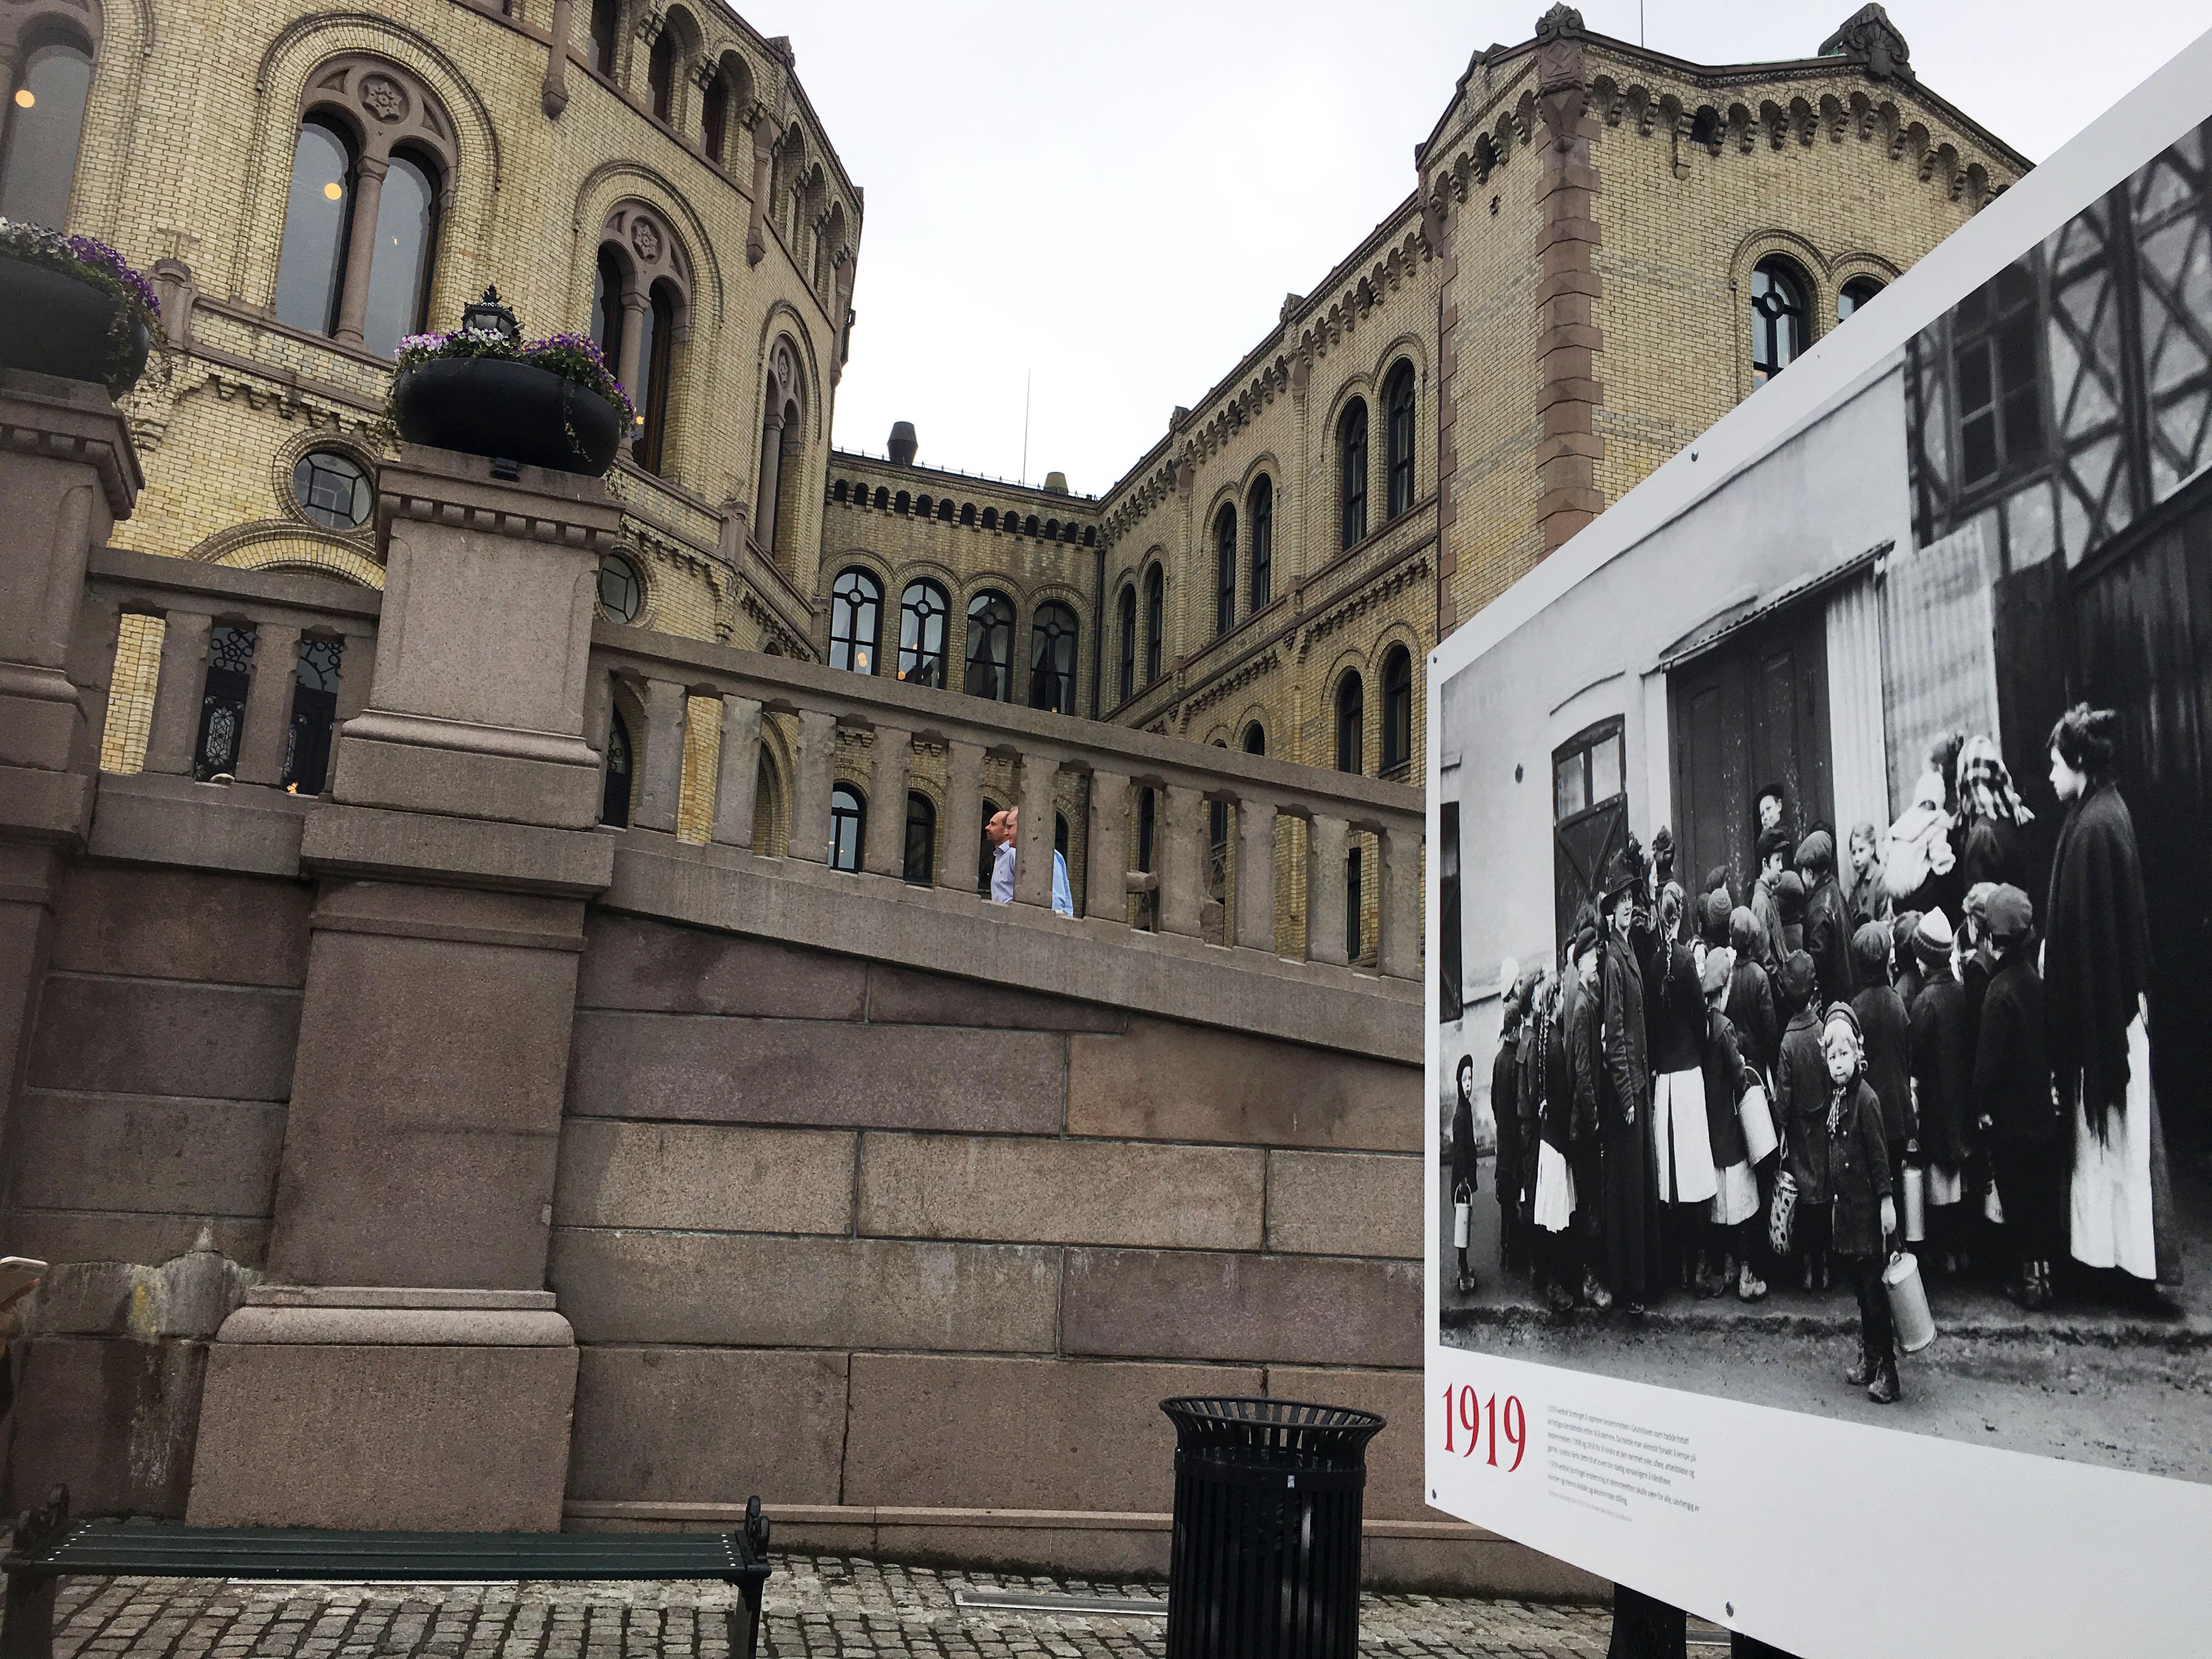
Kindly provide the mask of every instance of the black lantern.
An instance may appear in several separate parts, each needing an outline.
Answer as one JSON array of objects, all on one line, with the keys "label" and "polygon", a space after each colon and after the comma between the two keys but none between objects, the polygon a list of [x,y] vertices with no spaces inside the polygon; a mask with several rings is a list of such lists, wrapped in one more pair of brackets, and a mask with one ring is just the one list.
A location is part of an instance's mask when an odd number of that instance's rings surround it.
[{"label": "black lantern", "polygon": [[515,313],[501,301],[495,286],[488,286],[481,300],[465,307],[463,314],[461,331],[465,335],[479,337],[491,337],[510,342],[519,339],[520,330]]}]

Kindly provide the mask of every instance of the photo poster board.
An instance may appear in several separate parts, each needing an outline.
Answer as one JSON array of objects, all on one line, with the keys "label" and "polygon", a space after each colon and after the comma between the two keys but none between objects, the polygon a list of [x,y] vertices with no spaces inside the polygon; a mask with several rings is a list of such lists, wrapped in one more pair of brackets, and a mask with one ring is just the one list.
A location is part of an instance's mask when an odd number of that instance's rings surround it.
[{"label": "photo poster board", "polygon": [[[2197,42],[1443,643],[1429,662],[1429,943],[1425,1468],[1432,1506],[1799,1656],[2203,1652],[2212,1533],[2212,737],[2194,712],[2212,705],[2212,34]],[[1564,859],[1587,854],[1591,790],[1613,790],[1638,841],[1670,824],[1686,889],[1725,863],[1738,904],[1753,858],[1750,791],[1786,769],[1796,828],[1893,823],[1911,805],[1943,731],[1989,733],[2034,817],[2013,848],[2041,935],[2060,824],[2046,740],[2058,714],[2079,700],[2119,711],[2118,780],[2140,840],[2154,968],[2148,994],[2159,1179],[2190,1201],[2159,1216],[2160,1249],[2179,1243],[2186,1269],[2172,1311],[2089,1296],[2025,1311],[1991,1285],[1929,1274],[1936,1340],[1901,1360],[1902,1401],[1884,1406],[1843,1378],[1860,1328],[1850,1286],[1807,1297],[1794,1273],[1760,1304],[1662,1293],[1644,1314],[1550,1311],[1498,1261],[1493,1162],[1480,1164],[1474,1292],[1456,1285],[1448,1135],[1461,1056],[1471,1056],[1482,1127],[1499,1026],[1499,964],[1557,961]],[[2065,1259],[2081,1235],[2073,1172],[2044,1212]],[[1443,1008],[1436,964],[1449,960],[1461,981]],[[1975,1240],[2012,1248],[1983,1211]]]}]

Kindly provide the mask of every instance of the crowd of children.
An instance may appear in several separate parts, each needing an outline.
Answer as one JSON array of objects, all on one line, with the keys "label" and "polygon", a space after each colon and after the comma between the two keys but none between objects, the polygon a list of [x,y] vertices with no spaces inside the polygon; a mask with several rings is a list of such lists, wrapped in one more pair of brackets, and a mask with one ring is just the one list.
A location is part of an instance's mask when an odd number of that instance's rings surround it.
[{"label": "crowd of children", "polygon": [[[1881,1273],[1893,1250],[1913,1249],[1933,1276],[1989,1272],[2031,1310],[2049,1304],[2054,1260],[2120,1271],[2144,1287],[2179,1279],[2148,1061],[2142,885],[2126,809],[2112,785],[2114,717],[2081,707],[2063,718],[2050,739],[2054,789],[2069,810],[2051,875],[2047,940],[2029,895],[2021,826],[2032,819],[1989,738],[1939,744],[1907,812],[1885,834],[1863,823],[1850,835],[1842,872],[1833,836],[1819,827],[1792,842],[1779,787],[1761,793],[1758,878],[1738,903],[1723,870],[1708,873],[1694,898],[1674,878],[1670,832],[1657,830],[1649,858],[1631,837],[1553,966],[1506,969],[1492,1080],[1503,1272],[1528,1274],[1553,1309],[1643,1307],[1667,1291],[1759,1300],[1778,1272],[1814,1293],[1847,1279],[1861,1308],[1861,1354],[1845,1377],[1880,1403],[1900,1397],[1895,1344]],[[1455,1197],[1473,1199],[1473,1060],[1462,1061],[1453,1139]]]}]

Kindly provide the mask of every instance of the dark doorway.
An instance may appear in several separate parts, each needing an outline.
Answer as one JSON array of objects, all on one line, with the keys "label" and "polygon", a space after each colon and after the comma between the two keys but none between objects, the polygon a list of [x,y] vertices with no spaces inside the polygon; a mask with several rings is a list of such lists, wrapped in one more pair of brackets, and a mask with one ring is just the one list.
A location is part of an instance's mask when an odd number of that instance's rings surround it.
[{"label": "dark doorway", "polygon": [[[1586,728],[1553,752],[1555,937],[1561,943],[1571,938],[1575,919],[1583,905],[1595,903],[1605,870],[1626,840],[1627,823],[1622,721],[1616,716]],[[1455,899],[1458,885],[1456,808],[1445,856]],[[1458,921],[1455,908],[1448,919],[1452,939]],[[1456,939],[1449,948],[1456,959]]]},{"label": "dark doorway", "polygon": [[1688,890],[1716,866],[1729,869],[1731,894],[1741,902],[1755,872],[1756,793],[1769,783],[1780,782],[1784,798],[1784,826],[1798,839],[1817,826],[1834,830],[1824,605],[1807,601],[1734,631],[1714,649],[1670,672],[1668,683],[1677,879]]}]

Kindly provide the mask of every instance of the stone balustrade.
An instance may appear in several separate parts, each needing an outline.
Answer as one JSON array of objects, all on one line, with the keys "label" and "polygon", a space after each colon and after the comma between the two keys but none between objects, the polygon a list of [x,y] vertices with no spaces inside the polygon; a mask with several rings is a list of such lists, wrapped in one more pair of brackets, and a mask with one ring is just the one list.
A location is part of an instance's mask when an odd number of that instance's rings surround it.
[{"label": "stone balustrade", "polygon": [[[1346,963],[1346,865],[1352,836],[1375,836],[1382,874],[1377,969],[1386,978],[1413,979],[1419,973],[1420,866],[1425,817],[1418,789],[926,688],[600,622],[594,631],[587,741],[605,750],[616,680],[623,681],[645,713],[636,829],[671,836],[677,827],[686,744],[704,736],[685,729],[705,713],[720,720],[711,842],[756,853],[756,785],[765,720],[782,718],[795,732],[789,856],[819,866],[830,859],[839,732],[869,732],[867,799],[903,804],[920,746],[943,751],[947,855],[935,860],[933,884],[949,892],[973,894],[975,878],[951,832],[981,820],[987,761],[1009,762],[1021,817],[1015,903],[1049,910],[1055,803],[1066,811],[1063,778],[1078,776],[1089,857],[1088,925],[1127,928],[1121,898],[1127,887],[1157,890],[1156,926],[1163,933],[1201,937],[1207,907],[1215,804],[1225,807],[1234,852],[1233,948],[1272,956],[1278,951],[1278,822],[1303,823],[1306,851],[1304,956],[1315,963]],[[903,874],[903,813],[878,809],[869,813],[859,872],[894,880]],[[1156,792],[1152,869],[1135,871],[1135,827],[1143,790]],[[1128,872],[1121,883],[1101,877],[1118,865]]]}]

